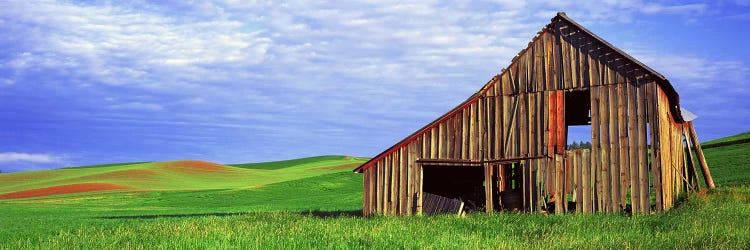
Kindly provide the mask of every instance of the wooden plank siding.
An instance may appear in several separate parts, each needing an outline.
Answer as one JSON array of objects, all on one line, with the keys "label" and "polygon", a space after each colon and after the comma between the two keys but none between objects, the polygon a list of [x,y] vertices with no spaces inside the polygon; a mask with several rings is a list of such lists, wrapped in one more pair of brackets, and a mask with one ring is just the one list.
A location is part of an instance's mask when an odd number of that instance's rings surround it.
[{"label": "wooden plank siding", "polygon": [[[483,167],[484,205],[488,212],[503,208],[500,195],[508,187],[504,165],[485,162],[512,159],[521,168],[522,206],[524,211],[553,210],[557,212],[620,212],[627,209],[635,213],[649,213],[652,207],[659,211],[669,209],[688,185],[685,158],[683,124],[680,114],[675,112],[672,86],[659,75],[568,19],[558,16],[539,33],[526,48],[513,58],[511,64],[491,79],[477,92],[464,102],[355,170],[363,173],[363,214],[408,215],[422,212],[424,167],[418,160],[444,160],[446,166],[453,162],[476,162]],[[590,113],[591,149],[566,151],[569,118],[580,112]],[[586,91],[590,100],[568,99]],[[565,110],[581,103],[591,110]],[[651,204],[651,193],[656,194],[655,204]],[[568,211],[568,202],[576,206]]]}]

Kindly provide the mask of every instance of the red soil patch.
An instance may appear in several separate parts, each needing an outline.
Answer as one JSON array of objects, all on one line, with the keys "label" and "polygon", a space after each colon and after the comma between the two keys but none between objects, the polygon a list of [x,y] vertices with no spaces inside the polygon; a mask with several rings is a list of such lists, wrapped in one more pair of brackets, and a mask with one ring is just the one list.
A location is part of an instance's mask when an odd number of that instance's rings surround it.
[{"label": "red soil patch", "polygon": [[92,175],[79,178],[76,178],[76,180],[91,180],[112,179],[129,179],[138,178],[138,179],[151,177],[155,174],[153,171],[147,170],[142,170],[137,169],[133,170],[127,170],[117,171],[99,174]]},{"label": "red soil patch", "polygon": [[211,173],[224,172],[230,172],[231,170],[226,166],[220,164],[209,162],[193,160],[186,160],[182,161],[178,161],[166,162],[159,164],[159,167],[169,170],[186,173],[193,174]]},{"label": "red soil patch", "polygon": [[0,175],[0,183],[7,184],[24,183],[33,180],[37,180],[54,178],[59,176],[63,174],[62,171],[58,170],[57,171],[53,170],[54,171],[35,171],[27,172],[11,173]]},{"label": "red soil patch", "polygon": [[4,194],[0,195],[0,199],[10,199],[25,198],[46,196],[53,195],[98,191],[117,190],[126,190],[130,189],[129,187],[120,185],[105,183],[85,183],[81,184],[73,184],[57,186],[27,190]]}]

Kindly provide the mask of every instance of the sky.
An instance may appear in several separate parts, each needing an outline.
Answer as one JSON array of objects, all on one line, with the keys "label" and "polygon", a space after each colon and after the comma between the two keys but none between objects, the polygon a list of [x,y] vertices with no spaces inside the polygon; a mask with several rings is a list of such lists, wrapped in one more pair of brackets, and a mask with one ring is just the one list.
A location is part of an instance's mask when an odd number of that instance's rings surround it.
[{"label": "sky", "polygon": [[746,80],[750,74],[750,1],[608,1],[596,0],[547,2],[514,0],[488,1],[339,1],[248,1],[226,0],[204,1],[110,1],[0,0],[0,171],[9,172],[120,162],[197,159],[223,163],[246,163],[334,154],[373,157],[466,99],[502,69],[560,11],[668,78],[681,96],[681,105],[699,116],[694,122],[701,141],[750,131],[750,85]]}]

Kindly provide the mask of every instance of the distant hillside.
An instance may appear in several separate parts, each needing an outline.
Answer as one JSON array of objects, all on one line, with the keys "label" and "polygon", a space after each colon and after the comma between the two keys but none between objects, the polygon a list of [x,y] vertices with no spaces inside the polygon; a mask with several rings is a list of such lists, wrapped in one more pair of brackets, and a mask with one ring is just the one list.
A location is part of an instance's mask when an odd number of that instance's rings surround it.
[{"label": "distant hillside", "polygon": [[77,168],[91,168],[106,167],[119,166],[126,165],[130,165],[144,163],[151,163],[149,162],[129,162],[125,163],[120,163],[102,164],[92,165],[82,166],[64,167],[64,169]]},{"label": "distant hillside", "polygon": [[702,147],[707,148],[709,148],[729,145],[743,143],[750,143],[750,132],[746,132],[738,134],[722,138],[720,138],[701,143]]},{"label": "distant hillside", "polygon": [[258,169],[275,170],[289,167],[294,166],[306,164],[319,164],[324,165],[332,161],[339,161],[343,159],[360,159],[365,160],[367,159],[347,156],[335,155],[328,156],[319,156],[287,160],[267,162],[256,163],[234,164],[227,164],[228,166],[251,169]]},{"label": "distant hillside", "polygon": [[119,191],[136,191],[140,192],[157,191],[175,191],[221,189],[240,189],[255,188],[270,184],[344,171],[349,171],[365,161],[365,159],[343,156],[323,156],[266,163],[238,164],[239,167],[201,161],[179,161],[109,164],[38,171],[0,174],[0,199],[30,198],[44,196],[88,192]]},{"label": "distant hillside", "polygon": [[714,181],[717,186],[730,185],[750,185],[750,143],[744,143],[750,136],[750,131],[736,135],[712,140],[702,144],[705,156]]}]

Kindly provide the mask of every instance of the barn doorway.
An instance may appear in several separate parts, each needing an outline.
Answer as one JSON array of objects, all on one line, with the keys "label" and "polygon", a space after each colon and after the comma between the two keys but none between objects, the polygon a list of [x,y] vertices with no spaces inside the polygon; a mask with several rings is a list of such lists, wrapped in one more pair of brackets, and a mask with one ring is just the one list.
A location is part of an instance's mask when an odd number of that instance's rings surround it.
[{"label": "barn doorway", "polygon": [[470,212],[479,211],[485,211],[485,206],[484,169],[480,166],[445,166],[423,165],[423,192],[429,193],[457,200],[464,202],[464,211]]},{"label": "barn doorway", "polygon": [[523,210],[523,202],[524,192],[530,190],[524,190],[523,167],[520,163],[510,163],[498,165],[499,174],[499,183],[498,187],[499,195],[499,208],[510,211],[518,211]]}]

